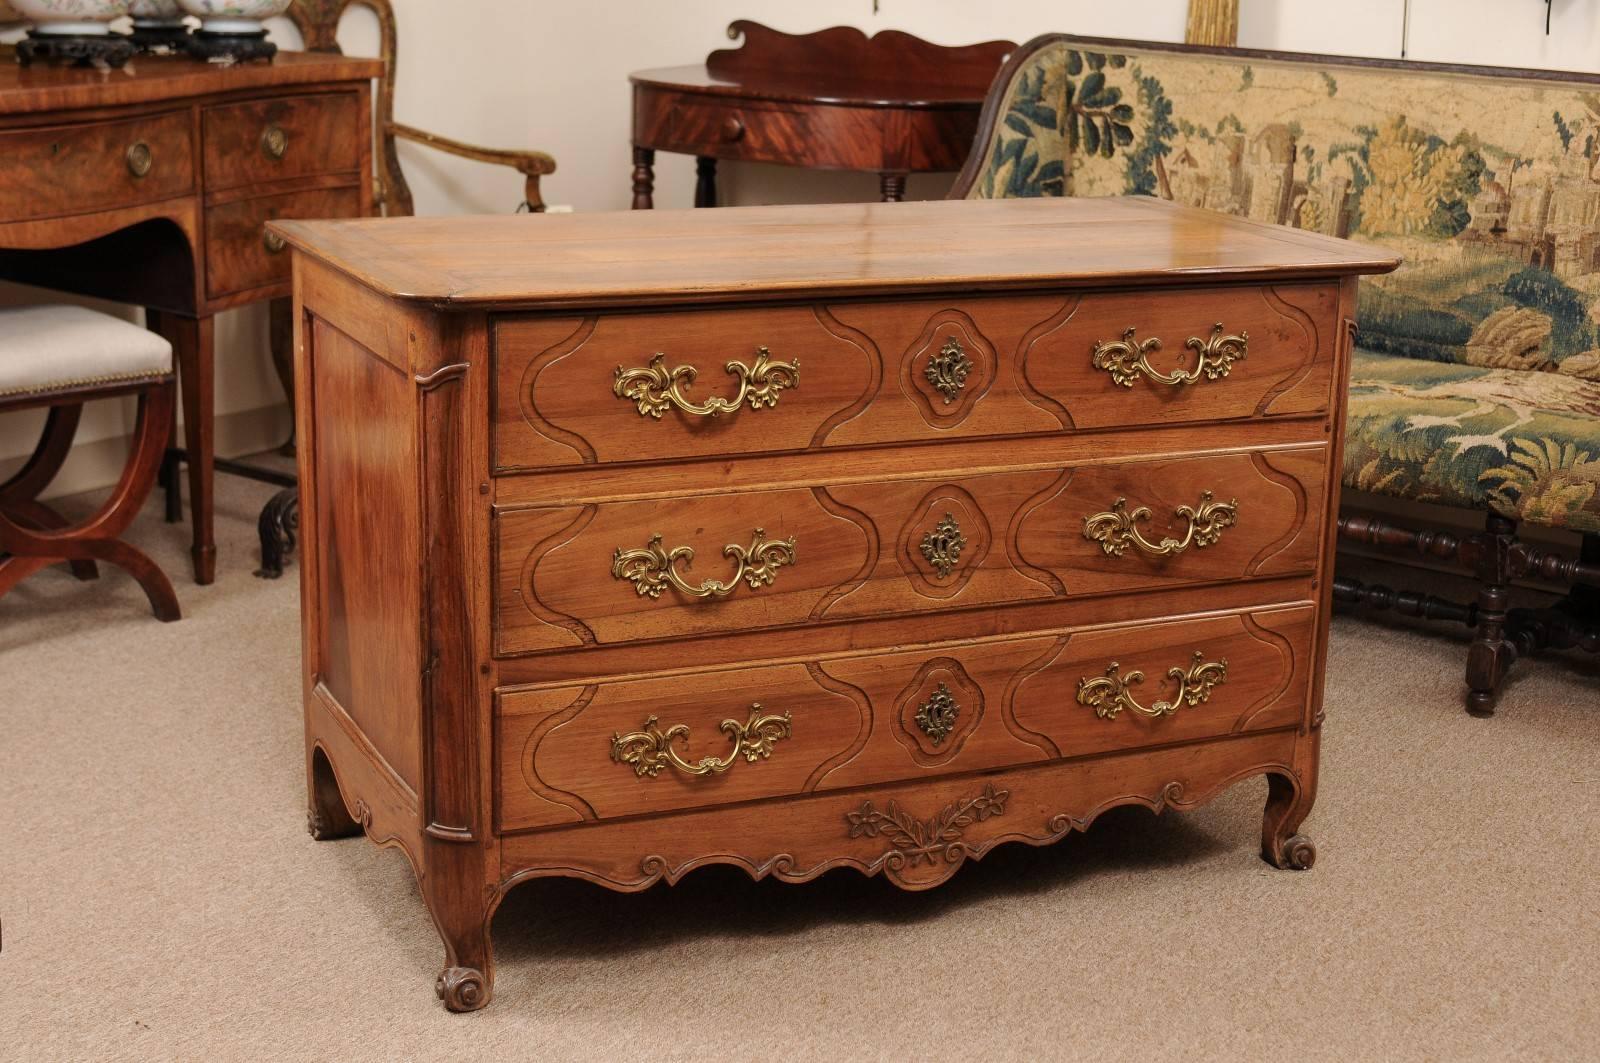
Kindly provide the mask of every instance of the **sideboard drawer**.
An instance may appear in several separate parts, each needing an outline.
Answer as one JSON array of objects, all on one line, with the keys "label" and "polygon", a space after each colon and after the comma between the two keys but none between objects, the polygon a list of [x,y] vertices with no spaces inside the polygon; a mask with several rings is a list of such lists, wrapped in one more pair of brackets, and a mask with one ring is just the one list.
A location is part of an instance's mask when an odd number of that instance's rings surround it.
[{"label": "sideboard drawer", "polygon": [[1304,714],[1316,609],[1308,604],[1190,619],[1046,633],[718,671],[504,692],[497,703],[497,767],[500,827],[508,831],[709,806],[946,774],[956,774],[1292,725]]},{"label": "sideboard drawer", "polygon": [[0,132],[0,185],[26,190],[26,194],[5,197],[8,208],[0,223],[83,213],[85,202],[106,210],[188,195],[195,186],[195,166],[189,114],[174,113],[128,120]]},{"label": "sideboard drawer", "polygon": [[495,324],[495,466],[500,473],[580,463],[632,462],[957,438],[1010,436],[1113,427],[1320,413],[1329,408],[1337,329],[1337,286],[1328,283],[1185,289],[1164,294],[1105,292],[803,305],[789,307],[504,318]]},{"label": "sideboard drawer", "polygon": [[266,223],[283,218],[312,219],[357,217],[361,212],[360,195],[355,187],[305,191],[238,201],[209,208],[206,213],[207,294],[214,299],[289,281],[291,258],[281,240],[265,232]]},{"label": "sideboard drawer", "polygon": [[359,168],[360,148],[358,132],[366,127],[361,120],[359,97],[351,92],[279,98],[204,109],[202,123],[205,163],[209,188],[217,190],[306,175],[353,172]]},{"label": "sideboard drawer", "polygon": [[750,629],[1110,593],[1135,593],[1172,586],[1310,572],[1317,562],[1328,450],[1321,445],[1257,452],[1235,452],[976,475],[907,478],[867,483],[496,511],[496,651],[507,653],[741,631]]}]

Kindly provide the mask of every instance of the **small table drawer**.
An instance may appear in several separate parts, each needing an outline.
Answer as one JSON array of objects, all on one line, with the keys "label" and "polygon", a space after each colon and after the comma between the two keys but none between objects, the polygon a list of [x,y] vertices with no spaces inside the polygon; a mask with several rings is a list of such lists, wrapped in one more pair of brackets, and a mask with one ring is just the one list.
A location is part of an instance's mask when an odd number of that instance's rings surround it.
[{"label": "small table drawer", "polygon": [[208,108],[203,112],[202,126],[208,189],[220,190],[287,178],[358,170],[360,156],[359,131],[366,127],[361,120],[359,96],[350,93],[290,97]]},{"label": "small table drawer", "polygon": [[354,187],[305,191],[238,201],[209,208],[206,213],[207,293],[213,299],[290,281],[291,259],[282,241],[266,233],[266,223],[280,219],[321,219],[358,217],[361,211],[360,192]]},{"label": "small table drawer", "polygon": [[0,132],[0,186],[26,190],[26,194],[5,196],[6,210],[0,222],[20,221],[83,213],[88,202],[100,211],[163,200],[189,194],[195,187],[195,168],[190,119],[184,112],[128,120]]},{"label": "small table drawer", "polygon": [[511,831],[724,804],[990,769],[1292,725],[1304,715],[1316,615],[1313,605],[1291,605],[1183,620],[1051,632],[897,651],[840,655],[792,664],[768,664],[710,672],[503,692],[497,702],[497,780],[501,829]]},{"label": "small table drawer", "polygon": [[506,318],[496,322],[496,468],[503,473],[562,464],[651,461],[957,438],[1024,435],[1125,426],[1316,414],[1329,408],[1337,333],[1337,285],[1303,284],[1182,290],[1163,294],[1106,292],[807,305],[771,308]]},{"label": "small table drawer", "polygon": [[1222,453],[974,475],[960,473],[855,484],[502,510],[495,515],[497,648],[503,654],[698,635],[1112,593],[1139,593],[1174,586],[1311,572],[1318,559],[1328,448],[1318,445],[1279,450]]}]

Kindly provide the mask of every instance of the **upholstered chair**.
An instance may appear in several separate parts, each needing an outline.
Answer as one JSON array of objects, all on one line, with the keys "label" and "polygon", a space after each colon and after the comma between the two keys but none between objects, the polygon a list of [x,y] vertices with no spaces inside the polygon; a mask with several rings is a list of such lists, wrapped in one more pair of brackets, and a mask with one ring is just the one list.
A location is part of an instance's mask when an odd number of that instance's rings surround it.
[{"label": "upholstered chair", "polygon": [[[1018,48],[993,82],[973,153],[951,197],[1143,195],[1381,245],[1405,256],[1399,271],[1361,283],[1343,459],[1344,485],[1360,492],[1476,512],[1482,533],[1418,530],[1352,513],[1339,522],[1345,539],[1463,565],[1477,577],[1478,593],[1470,604],[1360,583],[1341,570],[1335,599],[1461,623],[1477,630],[1467,663],[1467,708],[1489,714],[1502,680],[1514,659],[1546,647],[1600,649],[1600,241],[1600,77],[1174,45],[1049,35]],[[1510,584],[1527,576],[1575,586],[1555,610],[1509,609]],[[1568,533],[1582,543],[1575,559],[1519,538],[1519,524]]]},{"label": "upholstered chair", "polygon": [[[48,305],[0,309],[0,414],[39,407],[49,411],[35,452],[11,478],[0,484],[0,598],[28,576],[55,563],[68,563],[79,578],[94,578],[99,560],[124,568],[142,587],[158,620],[179,620],[180,610],[171,582],[147,555],[120,539],[151,492],[168,438],[174,403],[173,355],[169,342],[154,333],[101,313],[75,306]],[[136,395],[137,416],[130,456],[108,500],[87,519],[73,523],[37,498],[67,458],[86,400]]]}]

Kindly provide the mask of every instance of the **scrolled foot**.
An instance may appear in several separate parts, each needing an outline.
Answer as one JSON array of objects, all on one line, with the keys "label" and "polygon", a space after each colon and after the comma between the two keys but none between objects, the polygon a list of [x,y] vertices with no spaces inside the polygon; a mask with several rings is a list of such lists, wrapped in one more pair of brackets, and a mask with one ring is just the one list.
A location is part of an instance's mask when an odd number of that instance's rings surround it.
[{"label": "scrolled foot", "polygon": [[1273,851],[1263,853],[1269,862],[1279,869],[1292,870],[1309,870],[1314,866],[1316,855],[1315,846],[1309,838],[1300,834],[1295,834],[1287,839]]},{"label": "scrolled foot", "polygon": [[447,967],[440,974],[436,982],[436,993],[449,1011],[456,1012],[468,1012],[480,1009],[489,1003],[491,993],[480,970],[463,967]]}]

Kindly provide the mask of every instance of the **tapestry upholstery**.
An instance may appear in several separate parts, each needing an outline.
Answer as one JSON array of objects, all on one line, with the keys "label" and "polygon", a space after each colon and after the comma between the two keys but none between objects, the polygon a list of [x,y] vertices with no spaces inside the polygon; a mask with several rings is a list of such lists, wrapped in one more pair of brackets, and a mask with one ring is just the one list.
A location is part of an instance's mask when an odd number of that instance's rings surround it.
[{"label": "tapestry upholstery", "polygon": [[1600,532],[1600,83],[1205,54],[1057,39],[1037,50],[1013,73],[970,197],[1143,194],[1381,245],[1405,256],[1398,272],[1362,280],[1357,314],[1360,348],[1354,361],[1345,475],[1348,486],[1399,497],[1496,510],[1516,519],[1583,532]]}]

